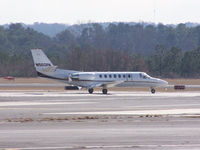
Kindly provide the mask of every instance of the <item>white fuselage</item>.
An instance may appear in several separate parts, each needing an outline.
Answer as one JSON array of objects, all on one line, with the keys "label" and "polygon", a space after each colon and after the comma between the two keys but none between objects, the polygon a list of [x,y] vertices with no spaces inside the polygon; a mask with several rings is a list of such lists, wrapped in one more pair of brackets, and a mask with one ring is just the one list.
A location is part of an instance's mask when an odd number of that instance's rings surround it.
[{"label": "white fuselage", "polygon": [[96,84],[101,83],[101,84],[109,87],[109,84],[107,83],[117,82],[116,86],[120,86],[129,87],[133,86],[134,87],[159,87],[168,84],[166,81],[156,78],[151,77],[145,73],[143,72],[76,72],[78,73],[73,73],[71,76],[71,80],[73,80],[69,83],[71,84],[79,86],[86,87],[92,84]]}]

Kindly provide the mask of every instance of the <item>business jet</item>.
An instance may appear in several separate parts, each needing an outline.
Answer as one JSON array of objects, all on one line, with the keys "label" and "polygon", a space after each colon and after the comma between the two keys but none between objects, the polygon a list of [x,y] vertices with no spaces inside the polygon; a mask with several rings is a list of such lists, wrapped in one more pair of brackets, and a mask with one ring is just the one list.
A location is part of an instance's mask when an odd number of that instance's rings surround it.
[{"label": "business jet", "polygon": [[157,78],[154,78],[150,76],[143,72],[90,72],[84,72],[72,70],[68,70],[60,69],[56,66],[55,67],[52,63],[44,53],[41,49],[33,49],[31,50],[35,68],[37,72],[38,76],[46,78],[48,78],[61,81],[73,87],[75,87],[86,88],[90,94],[92,94],[94,90],[94,88],[98,87],[102,87],[102,92],[103,94],[107,94],[108,90],[106,90],[110,87],[116,86],[121,87],[147,87],[151,89],[151,93],[155,94],[155,88],[158,87],[165,87],[169,83],[165,81]]}]

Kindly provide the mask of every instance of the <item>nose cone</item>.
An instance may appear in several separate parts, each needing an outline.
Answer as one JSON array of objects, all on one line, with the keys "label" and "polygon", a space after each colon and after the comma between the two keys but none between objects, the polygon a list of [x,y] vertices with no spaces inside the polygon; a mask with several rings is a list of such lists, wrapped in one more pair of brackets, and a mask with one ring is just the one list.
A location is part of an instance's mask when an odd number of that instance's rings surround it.
[{"label": "nose cone", "polygon": [[164,85],[168,85],[168,82],[164,80],[162,80],[162,81]]},{"label": "nose cone", "polygon": [[163,86],[168,85],[168,82],[164,80],[159,79],[159,84]]}]

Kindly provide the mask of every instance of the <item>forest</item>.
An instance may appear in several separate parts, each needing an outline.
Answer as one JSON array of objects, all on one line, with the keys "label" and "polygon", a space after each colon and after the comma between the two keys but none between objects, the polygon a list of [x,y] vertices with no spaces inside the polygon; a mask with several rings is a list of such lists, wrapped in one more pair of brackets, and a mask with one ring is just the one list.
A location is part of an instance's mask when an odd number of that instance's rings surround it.
[{"label": "forest", "polygon": [[186,78],[200,78],[200,26],[188,27],[184,24],[180,24],[173,26],[160,24],[156,25],[137,23],[138,24],[116,23],[110,23],[106,26],[100,23],[90,23],[86,25],[77,25],[72,28],[69,27],[65,30],[59,33],[55,37],[51,37],[36,31],[31,28],[22,26],[23,25],[18,23],[16,24],[10,24],[8,27],[0,26],[0,75],[2,76],[31,77],[36,76],[31,56],[30,49],[34,49],[36,48],[43,49],[54,64],[64,69],[70,69],[84,71],[144,71],[153,76],[171,78],[177,78],[181,77]]}]

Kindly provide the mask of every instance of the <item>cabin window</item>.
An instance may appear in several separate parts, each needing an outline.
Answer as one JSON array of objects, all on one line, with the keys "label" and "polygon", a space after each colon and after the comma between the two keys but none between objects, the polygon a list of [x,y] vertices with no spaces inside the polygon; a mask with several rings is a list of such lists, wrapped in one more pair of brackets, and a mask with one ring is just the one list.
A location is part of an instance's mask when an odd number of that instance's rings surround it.
[{"label": "cabin window", "polygon": [[125,78],[125,75],[123,75],[123,78]]},{"label": "cabin window", "polygon": [[131,78],[131,75],[129,73],[128,78]]},{"label": "cabin window", "polygon": [[100,73],[99,77],[102,78],[102,75]]},{"label": "cabin window", "polygon": [[107,78],[107,75],[104,75],[105,78]]},{"label": "cabin window", "polygon": [[112,78],[112,75],[110,73],[109,78]]},{"label": "cabin window", "polygon": [[113,78],[116,78],[116,74],[112,75],[115,77]]},{"label": "cabin window", "polygon": [[121,75],[119,73],[118,77],[121,78]]}]

